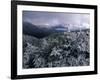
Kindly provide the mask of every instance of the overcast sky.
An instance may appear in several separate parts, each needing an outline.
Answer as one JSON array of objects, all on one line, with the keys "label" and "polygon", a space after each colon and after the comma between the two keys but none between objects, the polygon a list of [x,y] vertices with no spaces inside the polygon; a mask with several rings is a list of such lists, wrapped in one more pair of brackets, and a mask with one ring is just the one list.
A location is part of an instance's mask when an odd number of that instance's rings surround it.
[{"label": "overcast sky", "polygon": [[66,24],[79,25],[89,25],[90,23],[90,15],[88,14],[72,13],[62,12],[45,12],[31,11],[23,11],[23,21],[29,22],[36,25],[47,25],[45,24],[50,25]]}]

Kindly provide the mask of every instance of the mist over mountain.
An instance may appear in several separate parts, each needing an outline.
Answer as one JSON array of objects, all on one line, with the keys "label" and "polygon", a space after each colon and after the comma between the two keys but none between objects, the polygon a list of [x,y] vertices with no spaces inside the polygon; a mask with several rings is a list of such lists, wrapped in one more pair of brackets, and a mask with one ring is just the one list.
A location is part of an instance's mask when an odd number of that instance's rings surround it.
[{"label": "mist over mountain", "polygon": [[43,38],[48,36],[54,33],[65,32],[71,32],[78,31],[89,30],[89,29],[88,25],[86,28],[86,26],[72,25],[63,24],[53,25],[43,24],[45,25],[41,24],[43,25],[35,25],[31,23],[27,22],[23,22],[23,34],[24,34],[36,37],[37,38]]}]

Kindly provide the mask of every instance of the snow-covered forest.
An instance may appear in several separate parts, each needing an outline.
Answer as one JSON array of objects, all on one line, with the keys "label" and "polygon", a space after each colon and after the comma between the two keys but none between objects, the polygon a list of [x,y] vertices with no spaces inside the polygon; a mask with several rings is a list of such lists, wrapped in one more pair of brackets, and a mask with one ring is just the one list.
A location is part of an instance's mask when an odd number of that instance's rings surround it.
[{"label": "snow-covered forest", "polygon": [[23,68],[36,68],[53,67],[62,67],[79,66],[88,66],[89,64],[89,57],[90,53],[89,49],[90,47],[89,40],[90,34],[89,30],[84,30],[86,31],[82,31],[66,32],[54,33],[50,35],[43,38],[41,38],[39,39],[33,36],[31,36],[23,34]]}]

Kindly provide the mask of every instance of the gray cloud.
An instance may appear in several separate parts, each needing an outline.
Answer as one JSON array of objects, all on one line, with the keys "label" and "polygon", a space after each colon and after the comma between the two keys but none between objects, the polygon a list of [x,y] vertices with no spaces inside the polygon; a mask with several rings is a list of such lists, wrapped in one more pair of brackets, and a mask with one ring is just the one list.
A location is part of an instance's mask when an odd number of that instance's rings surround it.
[{"label": "gray cloud", "polygon": [[73,13],[69,13],[65,12],[67,13],[63,12],[45,12],[31,11],[23,11],[23,21],[27,21],[33,24],[38,25],[47,24],[51,25],[64,24],[82,25],[87,24],[89,25],[90,23],[90,15],[89,14],[85,14]]}]

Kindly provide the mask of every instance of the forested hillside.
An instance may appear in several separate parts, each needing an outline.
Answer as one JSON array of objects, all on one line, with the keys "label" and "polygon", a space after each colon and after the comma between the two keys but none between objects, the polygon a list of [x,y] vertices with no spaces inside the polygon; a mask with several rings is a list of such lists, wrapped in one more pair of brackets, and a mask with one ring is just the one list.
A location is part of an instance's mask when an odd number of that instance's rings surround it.
[{"label": "forested hillside", "polygon": [[53,67],[63,67],[67,66],[65,67],[74,66],[88,66],[89,64],[89,58],[90,52],[89,50],[90,46],[89,41],[90,33],[89,35],[89,30],[84,30],[86,31],[66,32],[54,33],[46,37],[42,38],[39,39],[33,36],[24,35],[23,33],[23,68],[36,68]]}]

